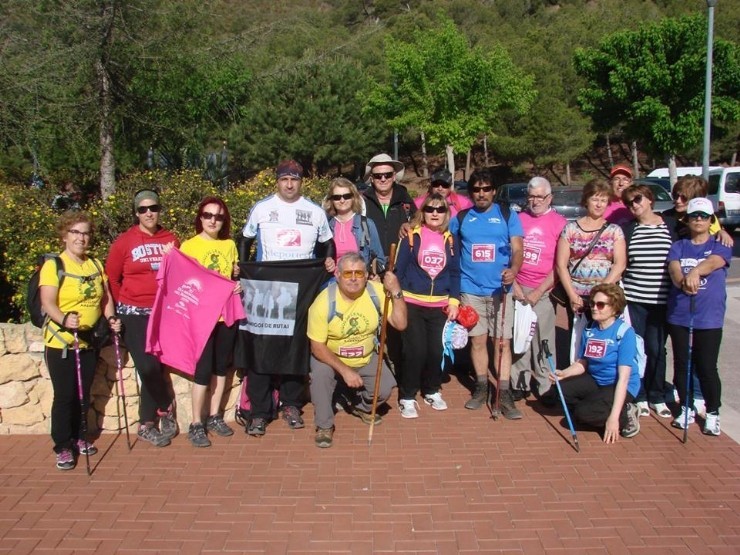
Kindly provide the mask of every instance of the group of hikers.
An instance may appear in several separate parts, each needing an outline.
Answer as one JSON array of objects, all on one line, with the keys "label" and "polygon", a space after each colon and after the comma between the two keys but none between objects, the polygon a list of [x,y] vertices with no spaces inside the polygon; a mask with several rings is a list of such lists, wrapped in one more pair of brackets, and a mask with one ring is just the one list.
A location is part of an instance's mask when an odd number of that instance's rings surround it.
[{"label": "group of hikers", "polygon": [[[221,411],[228,370],[236,365],[243,371],[250,408],[244,431],[251,436],[262,436],[278,413],[291,429],[303,428],[307,389],[314,408],[315,446],[331,447],[339,407],[374,427],[382,421],[375,404],[388,402],[397,385],[399,414],[407,420],[420,417],[421,403],[438,412],[447,409],[442,386],[443,371],[451,369],[451,349],[468,341],[475,382],[464,408],[478,411],[492,398],[493,409],[510,421],[523,418],[516,402],[532,394],[545,405],[556,405],[562,392],[563,408],[576,422],[602,429],[606,444],[640,433],[639,418],[653,413],[684,429],[702,415],[704,434],[719,436],[720,382],[717,365],[723,325],[726,274],[731,258],[732,238],[719,227],[703,178],[683,176],[673,188],[674,210],[655,214],[652,189],[633,183],[631,168],[619,164],[610,170],[610,180],[592,179],[583,188],[584,217],[568,222],[551,208],[552,190],[548,179],[535,176],[527,185],[527,207],[520,212],[496,201],[498,185],[488,170],[476,170],[468,179],[468,197],[456,192],[450,171],[434,171],[426,192],[414,200],[400,183],[405,165],[383,153],[367,162],[365,179],[370,185],[362,194],[347,178],[333,178],[321,207],[302,196],[303,167],[291,159],[276,166],[276,192],[255,204],[235,242],[229,209],[220,197],[203,198],[194,215],[194,235],[182,243],[159,223],[163,208],[157,190],[139,190],[133,197],[134,224],[114,241],[104,266],[88,254],[94,230],[90,215],[79,209],[62,213],[56,229],[64,248],[58,263],[48,260],[39,277],[41,305],[48,318],[44,326],[45,356],[54,391],[51,430],[57,469],[74,469],[77,454],[93,455],[97,450],[85,435],[84,416],[98,356],[86,333],[102,320],[122,339],[140,379],[139,438],[158,447],[167,446],[178,432],[173,393],[165,365],[176,358],[192,368],[192,421],[186,435],[194,447],[210,447],[212,435],[229,436],[234,433]],[[266,348],[244,322],[253,319],[291,321],[286,345],[305,345],[307,363],[275,363],[284,353]],[[286,277],[263,286],[245,267],[276,266],[310,260],[321,284],[309,293]],[[558,304],[567,314],[572,340],[568,366],[556,371],[553,362]],[[181,326],[160,320],[170,277],[180,272],[172,317],[198,321]],[[666,337],[672,337],[674,382],[681,408],[677,415],[668,406],[674,390],[666,384]],[[155,336],[197,332],[197,352],[190,354]],[[195,318],[188,312],[203,289],[205,304],[219,295],[215,310]],[[280,308],[255,306],[273,291],[279,292]],[[171,262],[176,251],[189,258],[190,267]],[[378,331],[388,323],[383,352],[379,352]],[[530,325],[522,326],[517,317],[528,312]],[[495,396],[491,392],[491,371],[495,377]]]}]

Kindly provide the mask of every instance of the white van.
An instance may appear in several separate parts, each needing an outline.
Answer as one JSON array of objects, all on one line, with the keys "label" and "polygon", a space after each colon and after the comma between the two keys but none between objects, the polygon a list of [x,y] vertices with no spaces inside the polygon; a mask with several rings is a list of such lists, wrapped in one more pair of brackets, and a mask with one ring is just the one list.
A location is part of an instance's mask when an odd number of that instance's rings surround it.
[{"label": "white van", "polygon": [[[700,166],[696,167],[676,167],[677,177],[681,177],[687,175],[694,175],[701,176],[703,171],[703,167]],[[664,178],[669,178],[669,168],[657,168],[648,174],[647,177]],[[722,169],[722,166],[710,166],[709,170]]]},{"label": "white van", "polygon": [[740,225],[740,167],[736,166],[735,167],[719,168],[714,168],[709,171],[709,192],[708,197],[713,203],[715,210],[720,222],[730,234]]}]

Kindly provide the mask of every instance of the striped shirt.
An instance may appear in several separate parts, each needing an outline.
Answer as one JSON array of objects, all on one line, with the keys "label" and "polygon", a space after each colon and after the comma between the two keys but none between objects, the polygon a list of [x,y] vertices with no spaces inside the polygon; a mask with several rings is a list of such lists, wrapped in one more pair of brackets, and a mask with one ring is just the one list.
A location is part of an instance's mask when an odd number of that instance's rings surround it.
[{"label": "striped shirt", "polygon": [[667,256],[672,244],[670,233],[664,222],[658,225],[649,225],[637,224],[627,248],[627,265],[623,277],[623,284],[626,297],[628,301],[653,305],[666,304],[671,282],[668,270]]}]

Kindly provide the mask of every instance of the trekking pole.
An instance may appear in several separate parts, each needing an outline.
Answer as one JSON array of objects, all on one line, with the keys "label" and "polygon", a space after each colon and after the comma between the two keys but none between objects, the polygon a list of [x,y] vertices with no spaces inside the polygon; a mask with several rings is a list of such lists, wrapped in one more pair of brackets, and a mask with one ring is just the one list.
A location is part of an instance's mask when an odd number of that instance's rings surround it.
[{"label": "trekking pole", "polygon": [[[380,383],[383,366],[383,360],[384,352],[387,336],[387,320],[390,298],[389,294],[386,292],[383,309],[381,324],[380,342],[378,353],[378,363],[376,373],[373,395],[370,424],[368,432],[368,447],[372,442]],[[396,245],[394,242],[390,247],[390,251],[387,266],[387,271],[392,272],[395,257]]]},{"label": "trekking pole", "polygon": [[504,334],[506,310],[507,287],[502,283],[501,295],[502,311],[500,331],[500,335],[498,341],[498,359],[496,369],[496,383],[495,400],[491,411],[493,420],[497,421],[501,414],[500,403],[501,368],[502,364],[504,340]]},{"label": "trekking pole", "polygon": [[85,446],[86,467],[88,476],[91,476],[91,470],[89,456],[89,450],[87,442],[87,416],[84,403],[83,388],[81,368],[80,350],[78,332],[76,328],[73,331],[76,368],[78,387],[78,395],[81,413],[81,425],[80,425],[83,438],[82,439]]},{"label": "trekking pole", "polygon": [[689,320],[688,356],[687,365],[686,388],[684,410],[683,443],[686,444],[688,437],[688,427],[689,405],[690,391],[692,372],[692,360],[694,325],[694,307],[695,295],[690,295]]},{"label": "trekking pole", "polygon": [[565,400],[561,385],[555,370],[555,364],[548,344],[548,340],[542,340],[542,349],[546,357],[547,357],[551,373],[555,379],[555,384],[557,388],[561,402],[571,434],[576,451],[580,452],[578,440],[576,432]]},{"label": "trekking pole", "polygon": [[127,415],[126,400],[124,388],[123,369],[120,352],[120,344],[119,333],[114,333],[113,336],[117,367],[117,373],[119,384],[120,397],[122,398],[123,412],[127,444],[129,451],[133,448],[132,447],[130,436],[129,425]]}]

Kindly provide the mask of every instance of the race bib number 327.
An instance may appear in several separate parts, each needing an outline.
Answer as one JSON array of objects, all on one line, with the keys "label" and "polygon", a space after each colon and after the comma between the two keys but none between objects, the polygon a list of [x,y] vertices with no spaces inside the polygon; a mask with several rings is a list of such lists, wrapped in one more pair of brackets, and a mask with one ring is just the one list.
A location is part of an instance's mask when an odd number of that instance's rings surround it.
[{"label": "race bib number 327", "polygon": [[482,262],[486,263],[495,261],[495,246],[491,244],[472,244],[472,262]]}]

